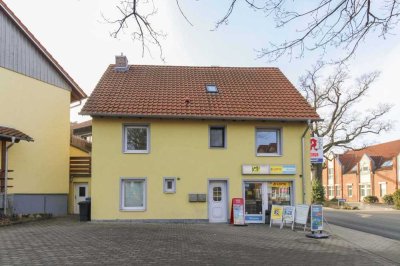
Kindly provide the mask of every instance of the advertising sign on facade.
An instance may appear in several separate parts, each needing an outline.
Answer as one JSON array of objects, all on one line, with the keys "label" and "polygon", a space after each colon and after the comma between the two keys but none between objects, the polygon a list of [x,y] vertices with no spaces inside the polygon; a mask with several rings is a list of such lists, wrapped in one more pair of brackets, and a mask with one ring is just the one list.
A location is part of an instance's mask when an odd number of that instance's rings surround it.
[{"label": "advertising sign on facade", "polygon": [[274,221],[278,221],[280,225],[282,223],[283,213],[283,206],[276,205],[272,205],[271,210],[270,226],[270,228],[273,222]]},{"label": "advertising sign on facade", "polygon": [[271,183],[271,187],[285,188],[289,188],[290,187],[290,183],[288,182],[271,182],[270,185]]},{"label": "advertising sign on facade", "polygon": [[309,210],[310,206],[308,205],[302,204],[300,205],[296,205],[295,218],[295,222],[296,224],[300,224],[304,225],[304,229],[306,228],[306,224],[307,224]]},{"label": "advertising sign on facade", "polygon": [[311,137],[310,142],[310,155],[311,163],[323,163],[323,138],[321,137]]},{"label": "advertising sign on facade", "polygon": [[233,221],[232,221],[234,225],[243,225],[245,224],[244,211],[244,202],[243,198],[233,198],[232,201],[232,217]]},{"label": "advertising sign on facade", "polygon": [[242,173],[244,174],[259,175],[266,175],[270,174],[279,175],[287,175],[296,174],[296,165],[286,164],[282,165],[242,165]]},{"label": "advertising sign on facade", "polygon": [[322,231],[323,229],[323,210],[322,205],[311,205],[311,231]]}]

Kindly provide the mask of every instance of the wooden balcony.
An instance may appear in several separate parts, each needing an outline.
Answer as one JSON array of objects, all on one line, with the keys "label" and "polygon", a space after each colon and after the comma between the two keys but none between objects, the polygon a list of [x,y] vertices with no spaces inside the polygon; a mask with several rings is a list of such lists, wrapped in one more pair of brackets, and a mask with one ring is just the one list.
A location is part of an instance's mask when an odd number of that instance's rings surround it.
[{"label": "wooden balcony", "polygon": [[70,178],[79,177],[91,177],[91,157],[87,156],[88,157],[70,157]]}]

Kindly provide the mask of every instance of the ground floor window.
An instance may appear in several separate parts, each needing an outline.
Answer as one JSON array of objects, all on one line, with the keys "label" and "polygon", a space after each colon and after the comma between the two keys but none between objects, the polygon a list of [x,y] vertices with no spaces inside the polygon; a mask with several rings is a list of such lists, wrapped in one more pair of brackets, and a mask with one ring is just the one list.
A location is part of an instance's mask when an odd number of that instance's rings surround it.
[{"label": "ground floor window", "polygon": [[267,183],[268,189],[268,201],[270,205],[291,205],[291,190],[290,183],[288,182],[269,182]]},{"label": "ground floor window", "polygon": [[364,184],[360,185],[360,193],[361,197],[363,197],[371,195],[371,185],[369,184]]},{"label": "ground floor window", "polygon": [[328,186],[328,195],[329,197],[333,197],[334,195],[334,187],[332,186]]},{"label": "ground floor window", "polygon": [[350,183],[348,186],[347,184],[348,197],[352,197],[353,195],[353,187]]},{"label": "ground floor window", "polygon": [[145,210],[145,206],[146,202],[145,203],[146,189],[146,180],[142,178],[125,178],[121,180],[121,209],[126,210]]},{"label": "ground floor window", "polygon": [[380,193],[380,197],[382,197],[386,195],[387,193],[387,187],[386,182],[381,182],[383,183],[379,183]]},{"label": "ground floor window", "polygon": [[341,186],[339,185],[335,185],[336,195],[336,197],[341,197]]}]

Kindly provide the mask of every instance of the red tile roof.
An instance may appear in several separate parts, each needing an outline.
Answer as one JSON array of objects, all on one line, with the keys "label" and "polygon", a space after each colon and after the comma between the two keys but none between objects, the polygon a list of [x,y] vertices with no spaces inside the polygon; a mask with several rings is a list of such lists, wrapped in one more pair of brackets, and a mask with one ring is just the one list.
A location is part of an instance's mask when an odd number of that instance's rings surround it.
[{"label": "red tile roof", "polygon": [[78,101],[88,97],[85,93],[73,79],[69,75],[44,47],[35,37],[21,21],[13,12],[4,2],[5,1],[0,0],[0,10],[4,10],[6,14],[25,35],[42,54],[48,59],[49,63],[53,65],[55,68],[72,88],[71,97],[71,102]]},{"label": "red tile roof", "polygon": [[340,161],[344,167],[344,173],[349,172],[361,159],[364,154],[367,154],[374,162],[376,169],[380,168],[385,161],[390,160],[394,157],[400,154],[400,140],[395,140],[397,141],[393,141],[375,145],[369,146],[363,149],[359,150],[351,150],[339,156]]},{"label": "red tile roof", "polygon": [[88,121],[80,122],[81,123],[74,122],[70,124],[71,129],[73,130],[87,127],[91,127],[92,125],[92,120],[86,120]]},{"label": "red tile roof", "polygon": [[[102,77],[83,108],[80,114],[96,116],[158,117],[165,118],[210,119],[257,120],[285,120],[304,121],[308,119],[315,120],[321,119],[318,115],[278,68],[222,67],[161,66],[155,65],[130,65],[128,72],[115,72],[114,65],[110,65]],[[218,93],[206,93],[206,84],[215,84],[218,88]]]},{"label": "red tile roof", "polygon": [[20,131],[9,127],[1,126],[0,127],[0,140],[4,140],[11,141],[12,137],[14,137],[16,141],[17,142],[19,142],[21,140],[29,141],[33,141],[33,138]]}]

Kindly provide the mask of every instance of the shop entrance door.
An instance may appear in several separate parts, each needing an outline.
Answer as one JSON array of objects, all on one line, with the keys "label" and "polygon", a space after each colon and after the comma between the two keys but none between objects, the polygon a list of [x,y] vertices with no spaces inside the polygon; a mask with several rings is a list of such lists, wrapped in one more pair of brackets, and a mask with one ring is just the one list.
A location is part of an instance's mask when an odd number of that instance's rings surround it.
[{"label": "shop entrance door", "polygon": [[245,221],[248,223],[265,223],[265,211],[268,207],[268,203],[267,184],[266,182],[245,182],[244,185],[245,212]]},{"label": "shop entrance door", "polygon": [[226,223],[228,220],[228,210],[227,187],[227,181],[210,181],[209,186],[208,201],[209,207],[208,205],[209,211],[209,223]]}]

